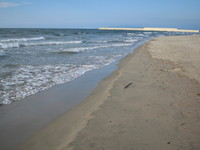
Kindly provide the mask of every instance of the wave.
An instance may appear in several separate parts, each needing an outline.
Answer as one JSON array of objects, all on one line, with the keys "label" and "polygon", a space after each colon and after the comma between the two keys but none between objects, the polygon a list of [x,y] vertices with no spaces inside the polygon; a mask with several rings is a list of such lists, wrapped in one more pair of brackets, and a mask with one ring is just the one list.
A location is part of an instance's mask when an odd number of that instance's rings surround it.
[{"label": "wave", "polygon": [[2,91],[0,91],[1,95],[2,101],[0,101],[0,104],[9,104],[13,102],[14,101],[19,100],[43,90],[47,89],[55,85],[61,84],[66,82],[71,81],[87,72],[88,71],[99,68],[95,65],[76,65],[62,64],[58,64],[56,65],[48,65],[32,66],[30,65],[26,66],[22,66],[13,73],[12,75],[5,79],[2,79]]},{"label": "wave", "polygon": [[123,40],[107,40],[109,41],[104,40],[101,40],[97,41],[83,41],[83,43],[87,43],[92,44],[90,43],[94,44],[99,43],[97,44],[101,43],[99,44],[106,43],[116,43],[123,42]]},{"label": "wave", "polygon": [[97,46],[85,47],[72,48],[61,50],[59,51],[65,51],[68,52],[66,51],[71,52],[79,52],[89,50],[97,49],[102,48],[117,47],[124,47],[134,45],[131,43],[120,43],[118,44],[104,45]]},{"label": "wave", "polygon": [[139,35],[137,33],[127,33],[128,36],[132,36]]},{"label": "wave", "polygon": [[108,47],[124,47],[134,45],[131,43],[118,43],[120,44],[116,44],[108,45]]},{"label": "wave", "polygon": [[122,40],[112,40],[106,42],[108,43],[116,43],[123,42],[123,38]]},{"label": "wave", "polygon": [[101,40],[99,41],[83,41],[83,43],[93,43],[91,44],[96,43],[107,43],[108,41]]},{"label": "wave", "polygon": [[4,67],[2,68],[17,68],[21,66],[17,64],[7,64],[2,66]]},{"label": "wave", "polygon": [[142,32],[145,34],[152,34],[154,32]]},{"label": "wave", "polygon": [[52,33],[53,35],[58,37],[61,36],[68,36],[66,34],[58,33]]},{"label": "wave", "polygon": [[16,42],[27,41],[31,41],[42,40],[46,39],[43,37],[37,37],[33,38],[23,38],[15,39],[11,39],[1,40],[1,42]]},{"label": "wave", "polygon": [[56,85],[65,83],[66,82],[71,81],[91,70],[97,69],[103,66],[109,65],[110,63],[114,62],[116,58],[122,56],[117,54],[118,55],[104,56],[90,56],[94,59],[92,64],[79,65],[65,64],[43,65],[36,66],[30,65],[12,65],[12,64],[6,67],[14,67],[15,69],[10,75],[5,78],[1,80],[1,85],[2,91],[0,91],[2,101],[0,101],[0,104],[9,104],[13,102],[14,101],[22,99],[28,96],[32,95],[49,88]]},{"label": "wave", "polygon": [[18,48],[20,46],[19,43],[0,43],[0,49],[14,48]]},{"label": "wave", "polygon": [[118,39],[120,40],[110,40],[106,41],[102,40],[98,41],[93,41],[90,43],[117,43],[124,42],[124,40],[122,39]]},{"label": "wave", "polygon": [[[103,41],[104,40],[100,41],[93,41],[90,43],[110,43],[108,44],[113,43],[123,43],[121,42],[130,43],[136,42],[139,40],[137,39],[128,39],[126,40],[121,39],[117,40],[113,40]],[[137,37],[136,36],[136,38],[137,38]]]},{"label": "wave", "polygon": [[129,40],[124,40],[124,42],[129,43],[134,43],[138,41],[137,39],[127,39]]},{"label": "wave", "polygon": [[64,41],[66,42],[58,41],[54,41],[50,42],[46,42],[34,43],[23,43],[19,45],[22,46],[26,47],[31,46],[40,46],[51,45],[55,45],[70,44],[79,44],[83,42],[81,41]]},{"label": "wave", "polygon": [[83,35],[87,33],[83,32],[75,32],[72,34],[79,35]]},{"label": "wave", "polygon": [[79,52],[77,51],[78,52],[74,51],[65,50],[61,50],[59,51],[54,52],[52,53],[61,54],[72,54],[70,55],[74,54],[77,54]]},{"label": "wave", "polygon": [[11,43],[0,43],[0,47],[1,49],[14,48],[24,47],[37,46],[53,45],[57,45],[68,44],[78,44],[83,42],[81,41],[64,41],[66,42],[58,41],[54,41],[52,42],[44,42],[28,43],[17,43],[19,42]]},{"label": "wave", "polygon": [[147,36],[147,34],[145,33],[127,33],[127,35],[133,37],[131,36],[136,37],[140,37]]},{"label": "wave", "polygon": [[125,54],[115,54],[115,55],[101,56],[89,56],[92,57],[94,62],[92,63],[95,64],[95,62],[98,62],[98,66],[100,67],[108,65],[115,61],[115,59],[122,56],[123,55]]}]

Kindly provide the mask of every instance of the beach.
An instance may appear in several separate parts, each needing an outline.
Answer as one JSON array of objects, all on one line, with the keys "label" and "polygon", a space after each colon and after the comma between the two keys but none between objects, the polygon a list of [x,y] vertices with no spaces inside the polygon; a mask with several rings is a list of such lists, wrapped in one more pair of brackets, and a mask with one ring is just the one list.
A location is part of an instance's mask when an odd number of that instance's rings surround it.
[{"label": "beach", "polygon": [[17,150],[35,150],[39,149],[46,150],[78,150],[99,149],[120,150],[124,149],[149,150],[178,150],[189,149],[196,150],[200,149],[200,85],[199,68],[200,58],[200,35],[193,35],[191,36],[168,36],[156,38],[148,42],[121,60],[118,69],[109,76],[100,82],[90,95],[77,106],[59,117],[37,132],[16,147]]}]

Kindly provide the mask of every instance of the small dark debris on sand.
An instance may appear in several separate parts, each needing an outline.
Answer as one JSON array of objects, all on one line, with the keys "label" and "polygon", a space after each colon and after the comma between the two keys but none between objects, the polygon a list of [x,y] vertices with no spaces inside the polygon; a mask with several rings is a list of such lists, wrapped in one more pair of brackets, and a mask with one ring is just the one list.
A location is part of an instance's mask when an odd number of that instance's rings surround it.
[{"label": "small dark debris on sand", "polygon": [[123,88],[125,89],[129,87],[129,86],[133,84],[134,83],[130,83]]}]

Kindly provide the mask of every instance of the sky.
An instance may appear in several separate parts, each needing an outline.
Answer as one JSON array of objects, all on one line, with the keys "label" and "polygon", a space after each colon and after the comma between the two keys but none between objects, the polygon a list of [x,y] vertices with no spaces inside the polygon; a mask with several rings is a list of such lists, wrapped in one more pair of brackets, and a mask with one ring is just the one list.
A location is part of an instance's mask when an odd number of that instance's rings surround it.
[{"label": "sky", "polygon": [[163,27],[168,28],[191,29],[200,29],[200,0],[0,0],[0,28],[88,28],[111,27]]}]

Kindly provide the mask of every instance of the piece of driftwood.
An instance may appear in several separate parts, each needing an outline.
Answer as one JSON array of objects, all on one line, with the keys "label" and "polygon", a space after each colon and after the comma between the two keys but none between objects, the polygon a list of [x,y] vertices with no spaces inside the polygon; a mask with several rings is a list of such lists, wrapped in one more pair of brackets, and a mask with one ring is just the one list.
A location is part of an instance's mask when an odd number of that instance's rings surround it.
[{"label": "piece of driftwood", "polygon": [[133,84],[131,83],[127,84],[124,88],[125,89],[129,87],[129,86]]}]

